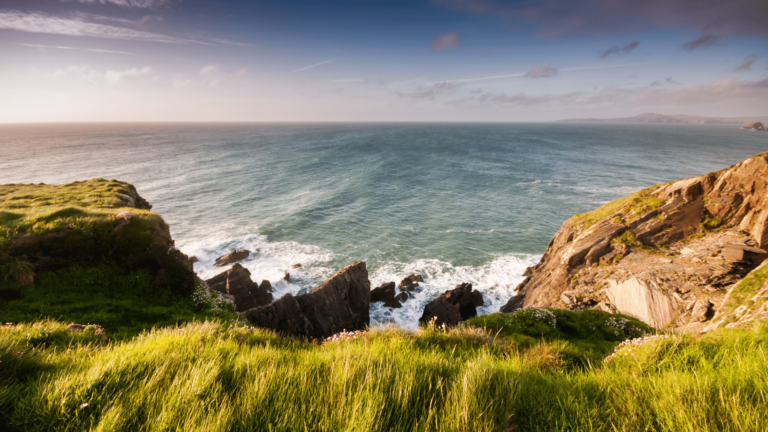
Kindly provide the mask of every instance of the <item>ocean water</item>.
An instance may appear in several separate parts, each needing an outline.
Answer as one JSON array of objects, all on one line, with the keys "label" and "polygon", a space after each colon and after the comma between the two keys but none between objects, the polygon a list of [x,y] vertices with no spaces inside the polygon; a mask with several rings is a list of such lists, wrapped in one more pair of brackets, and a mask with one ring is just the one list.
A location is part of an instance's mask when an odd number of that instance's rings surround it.
[{"label": "ocean water", "polygon": [[[235,249],[247,248],[255,253],[242,264],[252,272],[254,280],[270,279],[277,294],[306,292],[343,267],[357,260],[366,261],[373,287],[417,273],[426,277],[421,290],[400,309],[390,310],[375,303],[372,308],[373,323],[393,321],[406,328],[415,327],[427,301],[462,282],[469,282],[483,293],[486,303],[479,313],[496,312],[514,292],[525,268],[536,263],[559,226],[571,216],[657,183],[722,169],[751,155],[768,150],[768,133],[752,132],[729,126],[679,125],[507,124],[134,124],[0,125],[0,183],[61,183],[98,177],[130,181],[168,222],[179,249],[200,259],[194,268],[205,279],[222,271],[211,265],[216,257]],[[291,272],[291,282],[281,281],[284,271]]]}]

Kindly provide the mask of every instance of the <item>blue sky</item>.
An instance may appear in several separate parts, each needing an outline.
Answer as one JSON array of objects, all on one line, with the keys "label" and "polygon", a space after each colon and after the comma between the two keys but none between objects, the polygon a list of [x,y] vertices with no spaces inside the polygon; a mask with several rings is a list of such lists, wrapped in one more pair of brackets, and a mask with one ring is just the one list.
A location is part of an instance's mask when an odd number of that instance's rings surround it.
[{"label": "blue sky", "polygon": [[103,121],[546,121],[572,117],[619,117],[645,113],[739,116],[768,114],[768,1],[764,0],[645,0],[496,1],[492,0],[355,1],[28,0],[2,0],[0,10],[0,122]]}]

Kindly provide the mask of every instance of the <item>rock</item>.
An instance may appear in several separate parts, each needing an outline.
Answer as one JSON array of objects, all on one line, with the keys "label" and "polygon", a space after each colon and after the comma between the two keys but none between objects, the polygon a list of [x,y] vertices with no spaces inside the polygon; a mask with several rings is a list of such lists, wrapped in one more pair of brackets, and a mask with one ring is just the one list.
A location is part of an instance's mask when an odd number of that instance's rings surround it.
[{"label": "rock", "polygon": [[681,256],[682,254],[683,256],[692,254],[696,252],[695,250],[688,247],[684,247],[680,252]]},{"label": "rock", "polygon": [[261,284],[259,285],[259,289],[265,292],[273,293],[273,288],[271,285],[270,281],[266,280],[262,280]]},{"label": "rock", "polygon": [[395,282],[388,282],[372,290],[371,291],[371,303],[376,302],[384,302],[384,306],[394,308],[398,308],[402,307],[401,303],[396,299],[395,290]]},{"label": "rock", "polygon": [[299,263],[295,263],[297,264],[293,264],[292,267],[295,268],[301,268],[302,265]]},{"label": "rock", "polygon": [[286,281],[290,281],[290,273],[286,271],[283,278]]},{"label": "rock", "polygon": [[189,258],[189,262],[192,264],[199,262],[199,259],[195,256],[193,256]]},{"label": "rock", "polygon": [[626,281],[619,283],[613,280],[609,281],[610,287],[605,290],[606,295],[614,307],[621,313],[636,317],[652,327],[660,329],[668,325],[674,319],[674,303],[668,295],[660,291],[655,282],[640,279],[633,277]]},{"label": "rock", "polygon": [[710,319],[713,315],[712,304],[709,300],[703,299],[695,302],[692,307],[691,316],[691,322],[702,322]]},{"label": "rock", "polygon": [[288,335],[313,339],[322,339],[343,331],[364,330],[369,324],[369,305],[371,297],[370,283],[368,279],[368,273],[364,262],[357,262],[346,267],[309,293],[298,296],[286,295],[272,304],[247,310],[244,315],[253,325],[274,330]]},{"label": "rock", "polygon": [[239,250],[223,255],[216,259],[214,266],[219,267],[223,267],[230,264],[246,259],[250,255],[250,251],[246,250]]},{"label": "rock", "polygon": [[746,261],[748,260],[754,264],[758,264],[764,260],[768,253],[768,251],[755,247],[745,245],[747,244],[735,243],[725,243],[722,253],[724,258],[730,261]]},{"label": "rock", "polygon": [[262,287],[252,281],[250,277],[250,271],[239,264],[235,263],[232,268],[206,281],[211,290],[230,295],[234,298],[235,310],[239,312],[244,311],[259,306],[267,305],[271,303],[273,299],[271,292],[271,286],[268,281],[262,282]]},{"label": "rock", "polygon": [[471,283],[463,283],[450,290],[443,293],[436,299],[426,305],[424,312],[419,321],[423,324],[427,323],[434,318],[436,318],[436,325],[440,325],[444,324],[448,326],[454,325],[461,321],[477,316],[476,308],[484,305],[484,301],[482,295],[479,291],[473,291]]},{"label": "rock", "polygon": [[755,122],[748,124],[743,127],[745,129],[751,129],[759,131],[765,131],[765,129],[764,125],[760,122]]},{"label": "rock", "polygon": [[399,283],[399,287],[403,290],[411,291],[411,292],[416,290],[414,289],[420,285],[416,282],[423,281],[423,277],[420,275],[410,275],[404,279]]},{"label": "rock", "polygon": [[403,303],[410,298],[408,293],[403,291],[404,292],[400,292],[395,298],[401,304]]}]

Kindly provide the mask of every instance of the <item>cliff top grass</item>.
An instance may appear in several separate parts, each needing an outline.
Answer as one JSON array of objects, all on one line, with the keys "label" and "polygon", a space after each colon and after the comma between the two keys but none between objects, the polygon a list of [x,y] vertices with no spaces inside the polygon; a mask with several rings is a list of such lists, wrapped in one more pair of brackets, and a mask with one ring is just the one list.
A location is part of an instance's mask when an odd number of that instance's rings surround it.
[{"label": "cliff top grass", "polygon": [[637,218],[648,211],[655,210],[663,205],[666,201],[653,195],[653,191],[662,185],[656,185],[610,202],[592,211],[576,215],[572,217],[566,222],[573,225],[582,224],[582,228],[585,230],[597,223],[620,212],[623,216],[623,221],[628,222]]},{"label": "cliff top grass", "polygon": [[59,185],[37,184],[10,184],[0,185],[0,252],[15,238],[24,234],[39,236],[71,228],[86,230],[96,224],[113,219],[117,214],[127,211],[158,233],[163,233],[168,229],[161,217],[154,212],[135,208],[136,201],[140,199],[134,187],[127,183],[114,180],[95,179]]},{"label": "cliff top grass", "polygon": [[564,431],[585,430],[640,431],[763,430],[768,418],[768,376],[765,372],[767,328],[721,330],[699,337],[671,336],[627,346],[608,362],[598,361],[583,368],[571,369],[563,357],[567,342],[541,340],[524,348],[507,343],[490,331],[475,328],[427,329],[411,332],[390,328],[372,331],[357,339],[321,344],[280,337],[269,331],[217,322],[198,322],[146,332],[128,341],[104,341],[95,326],[71,333],[64,323],[47,320],[29,324],[0,327],[0,429],[11,431],[125,431],[148,430],[210,431],[508,431]]}]

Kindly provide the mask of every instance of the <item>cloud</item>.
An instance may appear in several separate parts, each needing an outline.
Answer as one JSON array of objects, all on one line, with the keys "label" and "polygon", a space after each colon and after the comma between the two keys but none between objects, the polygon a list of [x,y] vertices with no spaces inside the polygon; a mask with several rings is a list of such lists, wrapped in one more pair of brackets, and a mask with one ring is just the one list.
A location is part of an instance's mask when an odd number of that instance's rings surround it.
[{"label": "cloud", "polygon": [[0,16],[0,29],[5,29],[36,33],[41,33],[76,36],[155,42],[174,43],[180,44],[194,41],[138,30],[90,22],[79,19],[64,18],[40,12],[27,13],[18,11],[1,11]]},{"label": "cloud", "polygon": [[37,48],[41,51],[48,49],[74,50],[94,52],[115,54],[136,55],[130,52],[109,50],[101,49],[89,49],[72,47],[62,46],[53,46],[34,44],[19,44],[20,46],[24,46]]},{"label": "cloud", "polygon": [[235,77],[244,77],[249,75],[247,68],[242,68],[237,71],[234,74]]},{"label": "cloud", "polygon": [[155,9],[170,4],[171,0],[73,0],[80,3],[84,3],[88,4],[99,3],[103,5],[110,4],[131,8],[140,8]]},{"label": "cloud", "polygon": [[555,76],[559,73],[557,68],[553,68],[549,66],[540,66],[523,75],[529,78],[546,78]]},{"label": "cloud", "polygon": [[293,73],[298,72],[312,68],[325,64],[335,61],[335,59],[331,59],[333,60],[329,60],[318,63],[304,67],[298,69],[293,71]]},{"label": "cloud", "polygon": [[702,47],[707,47],[712,46],[717,44],[721,37],[720,35],[709,34],[705,34],[697,39],[686,43],[682,46],[682,50],[689,51]]},{"label": "cloud", "polygon": [[634,41],[630,43],[626,43],[621,47],[617,45],[610,47],[609,49],[602,53],[601,58],[605,58],[613,55],[624,54],[628,54],[635,50],[639,45],[639,41]]},{"label": "cloud", "polygon": [[[121,71],[115,70],[108,70],[104,72],[94,69],[87,65],[73,65],[62,69],[58,69],[52,72],[46,72],[33,69],[33,74],[59,78],[69,76],[74,76],[83,81],[87,81],[96,84],[105,84],[116,85],[125,81],[141,77],[149,77],[153,71],[149,66],[137,67]],[[152,78],[157,79],[157,77]]]},{"label": "cloud", "polygon": [[734,72],[746,71],[750,71],[752,70],[752,66],[757,60],[757,55],[755,54],[751,54],[753,55],[748,56],[742,64],[738,66],[734,69]]},{"label": "cloud", "polygon": [[141,76],[148,76],[152,71],[151,67],[146,66],[140,69],[138,68],[134,68],[122,71],[116,71],[110,70],[106,72],[105,77],[105,81],[109,84],[117,84],[122,81],[130,79]]},{"label": "cloud", "polygon": [[557,94],[542,94],[534,95],[523,93],[510,94],[489,92],[476,97],[454,100],[446,103],[459,106],[498,105],[525,108],[540,106],[555,107],[559,106],[576,107],[610,107],[668,106],[685,106],[720,105],[729,101],[762,103],[768,96],[768,77],[758,81],[740,80],[728,78],[714,83],[663,89],[647,87],[639,88],[622,88],[608,87],[592,93],[586,93],[581,91]]},{"label": "cloud", "polygon": [[596,35],[621,34],[633,34],[656,28],[684,27],[688,30],[710,34],[729,35],[748,34],[768,36],[768,28],[765,24],[766,7],[764,1],[746,0],[717,1],[687,0],[572,0],[568,1],[556,0],[530,1],[508,0],[432,0],[433,4],[447,8],[497,18],[538,25],[538,35],[542,37],[556,37],[581,34]]},{"label": "cloud", "polygon": [[447,50],[454,49],[459,47],[459,40],[456,32],[452,32],[450,33],[440,34],[436,39],[431,42],[430,46],[436,51],[442,51]]},{"label": "cloud", "polygon": [[397,93],[398,97],[402,98],[406,98],[414,100],[434,100],[437,96],[454,93],[461,85],[446,81],[433,84],[427,88],[421,87],[418,91],[411,93]]},{"label": "cloud", "polygon": [[193,82],[189,79],[185,78],[183,75],[179,74],[173,79],[172,84],[174,88],[179,88],[184,87],[192,83]]},{"label": "cloud", "polygon": [[211,64],[203,67],[200,72],[200,75],[207,76],[211,76],[215,75],[219,72],[219,68],[218,64]]}]

